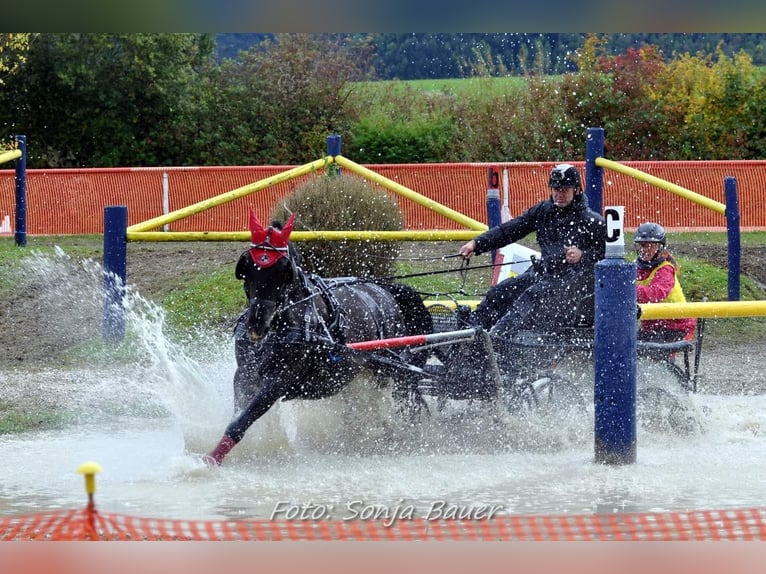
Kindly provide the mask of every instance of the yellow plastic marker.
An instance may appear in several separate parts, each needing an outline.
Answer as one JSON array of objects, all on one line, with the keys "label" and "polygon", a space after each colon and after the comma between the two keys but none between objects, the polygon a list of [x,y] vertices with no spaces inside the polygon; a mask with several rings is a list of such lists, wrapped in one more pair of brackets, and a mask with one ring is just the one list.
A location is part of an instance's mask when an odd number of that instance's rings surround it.
[{"label": "yellow plastic marker", "polygon": [[88,495],[90,505],[93,503],[93,495],[96,491],[95,480],[95,474],[103,470],[99,464],[95,462],[90,461],[81,464],[76,471],[79,473],[85,475],[85,482],[86,492]]}]

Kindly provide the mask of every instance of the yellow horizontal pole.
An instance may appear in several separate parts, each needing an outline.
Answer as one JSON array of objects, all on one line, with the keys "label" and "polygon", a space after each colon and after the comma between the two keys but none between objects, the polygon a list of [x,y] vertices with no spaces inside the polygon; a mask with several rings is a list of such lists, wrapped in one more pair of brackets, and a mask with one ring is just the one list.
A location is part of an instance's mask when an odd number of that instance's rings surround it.
[{"label": "yellow horizontal pole", "polygon": [[[725,318],[766,316],[766,299],[757,301],[744,301],[665,303],[640,304],[641,312],[641,319],[705,318]],[[456,306],[455,300],[434,300],[430,299],[424,301],[427,307],[438,305],[443,305],[454,310]],[[468,305],[474,308],[480,300],[467,299],[456,301],[461,305]]]},{"label": "yellow horizontal pole", "polygon": [[287,170],[283,172],[222,194],[161,216],[156,217],[128,227],[128,232],[139,232],[148,231],[198,213],[225,203],[248,195],[274,185],[312,172],[325,167],[333,162],[331,155],[313,162]]},{"label": "yellow horizontal pole", "polygon": [[[290,236],[291,241],[316,241],[320,240],[335,241],[349,240],[362,241],[468,241],[477,235],[479,231],[461,230],[422,230],[418,231],[293,231]],[[127,241],[149,241],[162,242],[177,241],[181,242],[204,241],[230,241],[249,242],[251,237],[250,232],[170,232],[148,231],[133,231],[129,228],[126,234]]]},{"label": "yellow horizontal pole", "polygon": [[662,303],[640,304],[641,312],[641,319],[705,318],[722,318],[739,317],[766,316],[766,301],[757,301],[696,302],[676,303]]},{"label": "yellow horizontal pole", "polygon": [[712,210],[725,215],[726,209],[726,205],[713,200],[682,187],[638,170],[604,158],[599,157],[594,161],[597,166],[609,169],[635,178],[690,200],[691,201]]},{"label": "yellow horizontal pole", "polygon": [[[665,303],[640,304],[641,312],[641,319],[705,318],[734,318],[743,317],[766,316],[766,299],[757,301],[744,301]],[[454,301],[450,300],[437,300],[430,299],[423,301],[427,307],[442,305],[454,310],[457,304],[470,306],[474,308],[481,301],[470,299]]]},{"label": "yellow horizontal pole", "polygon": [[401,185],[391,180],[340,155],[334,157],[336,165],[341,166],[402,196],[407,198],[420,205],[438,213],[470,229],[478,231],[485,231],[489,226],[464,215]]},{"label": "yellow horizontal pole", "polygon": [[126,234],[126,238],[128,242],[188,242],[213,241],[250,242],[250,232],[170,232],[148,231],[132,231],[128,230]]},{"label": "yellow horizontal pole", "polygon": [[468,299],[455,301],[451,300],[433,300],[429,299],[424,301],[425,306],[429,308],[433,306],[444,306],[454,311],[457,305],[465,305],[469,306],[474,310],[481,300]]},{"label": "yellow horizontal pole", "polygon": [[15,150],[13,150],[0,153],[0,164],[14,160],[19,158],[22,156],[22,152],[19,148]]}]

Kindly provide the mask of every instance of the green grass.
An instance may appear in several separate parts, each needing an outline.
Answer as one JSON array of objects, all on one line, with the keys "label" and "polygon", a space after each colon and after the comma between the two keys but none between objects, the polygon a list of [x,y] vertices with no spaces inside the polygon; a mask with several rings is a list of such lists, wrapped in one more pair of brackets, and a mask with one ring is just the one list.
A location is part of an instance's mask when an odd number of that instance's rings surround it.
[{"label": "green grass", "polygon": [[[672,246],[676,244],[689,243],[704,243],[720,245],[726,245],[728,241],[727,232],[693,232],[673,233],[669,241],[669,245],[672,251]],[[740,245],[744,247],[754,245],[758,246],[766,244],[766,231],[747,231],[740,234]],[[633,235],[628,233],[626,236],[626,242],[632,244]]]},{"label": "green grass", "polygon": [[218,327],[230,324],[233,319],[238,316],[246,302],[241,282],[233,280],[233,274],[228,270],[214,272],[209,275],[201,275],[194,279],[182,289],[169,292],[159,302],[167,312],[169,325],[175,330],[181,331],[198,326],[209,325]]},{"label": "green grass", "polygon": [[518,76],[507,76],[509,77],[482,78],[478,77],[455,79],[428,79],[403,81],[397,80],[366,82],[359,82],[354,84],[354,89],[361,94],[382,101],[391,94],[400,95],[409,90],[433,94],[443,93],[463,97],[474,94],[479,92],[489,96],[499,96],[511,92],[515,92],[525,87],[527,82],[526,78]]},{"label": "green grass", "polygon": [[445,261],[424,262],[399,262],[396,267],[396,276],[403,277],[397,281],[410,285],[428,298],[437,298],[441,296],[449,296],[472,299],[481,297],[487,289],[491,275],[491,270],[482,268],[479,263],[472,268],[463,266],[458,258]]},{"label": "green grass", "polygon": [[20,260],[35,251],[45,254],[54,254],[56,245],[60,247],[70,256],[83,259],[91,258],[96,261],[103,261],[103,239],[101,235],[47,235],[45,236],[28,236],[26,246],[17,246],[13,237],[0,237],[0,296],[14,288],[15,277],[10,271],[18,267]]},{"label": "green grass", "polygon": [[43,409],[35,409],[34,411],[22,410],[7,403],[0,398],[0,435],[33,430],[46,430],[60,428],[65,422],[67,417],[64,413]]}]

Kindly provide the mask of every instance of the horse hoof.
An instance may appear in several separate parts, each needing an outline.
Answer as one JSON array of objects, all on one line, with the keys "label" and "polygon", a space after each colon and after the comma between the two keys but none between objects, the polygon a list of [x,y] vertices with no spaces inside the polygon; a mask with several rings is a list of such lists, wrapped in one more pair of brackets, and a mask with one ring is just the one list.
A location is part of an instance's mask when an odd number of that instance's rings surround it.
[{"label": "horse hoof", "polygon": [[213,467],[217,467],[221,465],[221,461],[218,460],[214,457],[209,454],[203,456],[202,459],[206,466],[211,468]]}]

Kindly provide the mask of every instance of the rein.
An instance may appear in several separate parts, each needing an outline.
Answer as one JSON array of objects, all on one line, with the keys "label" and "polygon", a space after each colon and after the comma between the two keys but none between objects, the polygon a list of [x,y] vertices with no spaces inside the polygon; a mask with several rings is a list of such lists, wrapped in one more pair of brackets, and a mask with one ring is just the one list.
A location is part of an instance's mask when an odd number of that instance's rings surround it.
[{"label": "rein", "polygon": [[[458,268],[452,268],[448,269],[415,273],[399,275],[387,276],[379,278],[379,280],[391,280],[408,278],[442,274],[458,272],[463,273],[469,270],[467,264]],[[498,267],[506,265],[529,262],[534,263],[536,259],[530,259],[528,260],[519,260],[506,262],[495,264],[485,264],[472,267],[470,269],[474,270]],[[432,260],[443,259],[445,258],[435,258]],[[458,255],[446,256],[449,257],[455,257]]]}]

